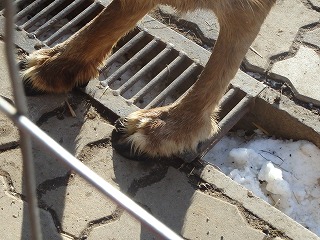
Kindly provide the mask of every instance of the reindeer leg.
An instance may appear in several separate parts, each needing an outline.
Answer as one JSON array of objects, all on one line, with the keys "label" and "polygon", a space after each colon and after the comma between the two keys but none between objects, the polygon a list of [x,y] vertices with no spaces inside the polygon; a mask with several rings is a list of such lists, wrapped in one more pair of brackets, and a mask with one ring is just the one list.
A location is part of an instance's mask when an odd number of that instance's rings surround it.
[{"label": "reindeer leg", "polygon": [[62,43],[52,48],[36,51],[29,56],[24,64],[26,69],[22,72],[24,81],[30,84],[34,88],[41,91],[50,92],[66,92],[70,90],[75,86],[84,84],[98,75],[98,68],[101,64],[116,42],[126,33],[133,28],[142,17],[154,7],[153,3],[146,1],[137,1],[115,0],[92,21],[80,30],[76,35]]},{"label": "reindeer leg", "polygon": [[190,92],[179,102],[169,106],[146,110],[141,110],[133,113],[119,121],[114,132],[113,137],[114,146],[119,152],[132,159],[140,160],[150,157],[166,157],[196,149],[199,142],[207,139],[217,133],[218,129],[216,121],[216,114],[218,110],[218,104],[229,84],[231,80],[235,75],[248,49],[258,33],[263,22],[275,0],[266,0],[230,1],[227,0],[223,1],[214,1],[213,9],[219,19],[220,27],[220,33],[212,54],[204,70]]}]

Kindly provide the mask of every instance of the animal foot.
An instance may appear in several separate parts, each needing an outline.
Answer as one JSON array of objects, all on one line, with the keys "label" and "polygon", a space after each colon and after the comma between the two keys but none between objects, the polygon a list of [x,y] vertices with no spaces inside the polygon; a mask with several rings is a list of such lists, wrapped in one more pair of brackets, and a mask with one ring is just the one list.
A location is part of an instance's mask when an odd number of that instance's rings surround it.
[{"label": "animal foot", "polygon": [[79,59],[74,59],[66,55],[63,48],[58,45],[56,47],[48,49],[42,49],[34,52],[20,62],[20,68],[22,71],[22,75],[25,88],[27,94],[32,95],[37,92],[49,92],[62,93],[70,91],[76,86],[85,84],[93,77],[97,76],[98,72],[95,67]]},{"label": "animal foot", "polygon": [[127,158],[140,161],[154,158],[169,157],[187,152],[196,151],[198,143],[205,140],[217,132],[218,128],[217,124],[215,120],[214,114],[202,115],[202,117],[191,115],[190,111],[184,111],[174,107],[163,107],[147,110],[141,110],[133,113],[126,117],[117,120],[112,136],[112,140],[113,146],[119,153]]}]

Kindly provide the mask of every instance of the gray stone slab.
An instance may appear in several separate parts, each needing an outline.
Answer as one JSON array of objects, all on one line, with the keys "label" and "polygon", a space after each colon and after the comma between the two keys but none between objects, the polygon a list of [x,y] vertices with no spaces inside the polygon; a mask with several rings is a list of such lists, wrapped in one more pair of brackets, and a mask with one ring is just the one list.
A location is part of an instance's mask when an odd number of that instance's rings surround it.
[{"label": "gray stone slab", "polygon": [[103,139],[110,138],[111,133],[114,128],[107,120],[103,119],[100,115],[95,109],[95,108],[91,106],[86,112],[85,116],[84,117],[84,122],[80,129],[78,134],[75,140],[75,156],[78,157],[83,148],[83,147],[92,142],[94,142]]},{"label": "gray stone slab", "polygon": [[[169,168],[165,178],[161,181],[150,186],[144,188],[140,188],[134,199],[137,203],[138,202],[153,214],[157,218],[177,233],[181,233],[183,226],[186,212],[190,205],[191,200],[195,190],[188,182],[188,180],[185,174],[173,168]],[[148,236],[149,232],[142,228],[141,237],[149,240]]]},{"label": "gray stone slab", "polygon": [[[37,185],[38,185],[49,179],[53,179],[65,176],[69,170],[63,165],[55,159],[49,156],[49,154],[42,151],[40,149],[34,148],[34,156],[36,176]],[[12,181],[14,188],[15,192],[22,194],[26,194],[25,190],[26,191],[22,175],[23,169],[23,165],[21,153],[20,149],[15,149],[7,151],[0,153],[0,170],[8,173]]]},{"label": "gray stone slab", "polygon": [[174,18],[179,24],[179,25],[184,27],[188,29],[191,29],[198,32],[201,37],[207,42],[210,41],[211,45],[217,38],[219,33],[219,26],[218,21],[216,17],[212,11],[201,9],[190,12],[184,13],[180,13],[175,10],[169,6],[161,5],[158,7],[161,14],[169,15]]},{"label": "gray stone slab", "polygon": [[[156,217],[186,239],[223,239],[249,239],[256,240],[265,238],[265,234],[248,225],[246,221],[242,216],[237,207],[229,203],[215,198],[197,191],[188,183],[188,180],[184,173],[170,167],[164,179],[157,183],[140,189],[134,199],[138,203],[143,206]],[[89,239],[158,239],[141,224],[124,212],[120,219],[98,227],[94,228],[89,235]]]},{"label": "gray stone slab", "polygon": [[[86,144],[109,136],[113,128],[108,122],[104,119],[85,101],[74,105],[74,110],[77,117],[72,117],[70,113],[67,113],[68,109],[65,109],[65,114],[58,115],[53,113],[44,120],[41,124],[41,129],[58,142],[69,151],[73,154],[77,155]],[[38,145],[34,144],[33,151],[37,176],[37,185],[47,180],[65,176],[68,173],[69,169],[67,168],[50,154],[42,149]],[[20,149],[13,149],[0,153],[0,169],[8,173],[12,179],[16,192],[24,194],[25,189],[23,188],[22,175],[22,159]],[[41,98],[36,100],[41,104]]]},{"label": "gray stone slab", "polygon": [[151,232],[148,238],[142,238],[141,233],[141,226],[140,222],[132,217],[132,216],[125,212],[126,213],[123,213],[119,220],[114,221],[105,225],[102,225],[98,227],[93,228],[89,235],[87,239],[90,240],[98,240],[115,239],[128,240],[137,239],[144,240],[153,239]]},{"label": "gray stone slab", "polygon": [[[0,212],[2,217],[0,219],[0,224],[1,240],[23,239],[24,240],[31,239],[30,226],[29,224],[27,204],[21,200],[14,197],[8,193],[6,184],[3,178],[4,177],[0,177]],[[62,240],[73,239],[65,235],[60,235],[57,231],[57,229],[49,212],[40,209],[40,219],[43,237],[43,239],[58,240]]]},{"label": "gray stone slab", "polygon": [[[56,213],[61,222],[62,230],[77,237],[83,230],[89,226],[89,222],[109,216],[117,209],[117,205],[101,194],[91,186],[84,181],[81,177],[76,174],[69,181],[67,186],[62,186],[52,190],[47,191],[43,196],[41,200],[51,207]],[[147,176],[156,166],[149,166],[145,168],[137,162],[130,161],[116,154],[107,139],[106,141],[94,144],[90,144],[90,148],[86,145],[78,155],[85,164],[112,185],[124,192],[127,192],[133,181]],[[110,135],[112,127],[106,129]],[[63,203],[60,202],[63,198]]]},{"label": "gray stone slab", "polygon": [[315,7],[320,8],[320,0],[309,0],[311,4]]},{"label": "gray stone slab", "polygon": [[[66,112],[65,114],[58,115],[54,113],[47,117],[41,125],[41,129],[58,142],[69,151],[74,154],[76,150],[77,142],[80,141],[79,136],[79,132],[80,132],[85,120],[86,111],[89,106],[86,106],[86,102],[81,102],[75,110],[76,117],[72,117],[70,113]],[[70,170],[67,168],[49,153],[37,145],[34,145],[33,152],[35,164],[37,185],[42,183],[47,180],[65,176]],[[22,159],[20,149],[13,149],[0,153],[0,169],[8,173],[13,181],[16,192],[25,194],[22,179]],[[95,134],[91,134],[91,136],[95,136]],[[68,109],[64,110],[68,112]]]},{"label": "gray stone slab", "polygon": [[288,52],[297,34],[299,29],[303,26],[319,21],[319,13],[306,7],[300,0],[285,0],[281,1],[277,1],[275,6],[272,9],[261,29],[259,34],[254,42],[252,46],[262,57],[250,50],[248,52],[246,56],[246,65],[250,71],[264,72],[268,68],[268,64],[270,57],[278,55],[282,53]]},{"label": "gray stone slab", "polygon": [[[319,49],[320,47],[320,28],[317,28],[313,30],[308,32],[304,33],[303,40],[305,42],[313,45],[318,47]],[[320,0],[319,1],[320,3]]]},{"label": "gray stone slab", "polygon": [[320,87],[319,83],[320,69],[320,55],[312,49],[302,46],[301,46],[297,53],[294,57],[281,61],[275,63],[271,70],[272,75],[276,78],[280,79],[288,83],[291,87],[296,97],[301,100],[311,102],[315,104],[320,105]]},{"label": "gray stone slab", "polygon": [[[6,149],[4,148],[10,147],[10,143],[18,141],[19,137],[18,131],[14,126],[12,122],[1,112],[0,113],[0,149]],[[5,97],[8,99],[12,99],[12,94],[11,87],[9,79],[9,75],[5,56],[4,51],[4,46],[3,42],[0,41],[0,73],[1,71],[0,78],[0,96]]]},{"label": "gray stone slab", "polygon": [[186,213],[182,234],[187,239],[209,239],[207,240],[216,239],[233,239],[260,240],[266,239],[266,235],[260,231],[250,226],[239,211],[237,207],[229,203],[207,195],[198,191],[196,191],[193,196],[191,204]]},{"label": "gray stone slab", "polygon": [[[190,202],[194,193],[193,187],[188,183],[188,179],[184,174],[173,168],[169,168],[165,177],[159,182],[139,189],[134,199],[138,203],[166,225],[179,234],[182,230],[185,218],[185,214],[190,205]],[[119,219],[121,220],[95,228],[89,236],[89,239],[103,239],[103,236],[108,239],[141,239],[145,240],[154,239],[159,239],[148,229],[137,222],[130,217],[128,218],[126,213]],[[129,227],[124,231],[120,231],[123,226]]]},{"label": "gray stone slab", "polygon": [[9,75],[7,63],[5,55],[5,51],[4,47],[6,46],[4,44],[1,40],[0,43],[0,72],[1,70],[0,79],[0,96],[6,97],[7,98],[12,99],[12,92]]},{"label": "gray stone slab", "polygon": [[271,136],[275,136],[278,138],[298,140],[301,139],[307,140],[313,143],[320,148],[320,115],[296,104],[291,99],[277,91],[270,88],[265,88],[255,101],[255,104],[251,112],[251,113],[254,118],[244,119],[247,123],[252,121],[263,129]]},{"label": "gray stone slab", "polygon": [[17,129],[12,122],[12,121],[7,118],[4,114],[0,112],[0,150],[4,150],[9,148],[16,144],[16,143],[19,139],[19,133]]},{"label": "gray stone slab", "polygon": [[116,210],[117,206],[112,201],[108,199],[90,185],[84,180],[75,175],[75,179],[71,180],[67,187],[63,186],[47,192],[41,199],[55,211],[60,222],[63,231],[74,236],[79,236],[84,229],[89,226],[89,222],[111,215]]}]

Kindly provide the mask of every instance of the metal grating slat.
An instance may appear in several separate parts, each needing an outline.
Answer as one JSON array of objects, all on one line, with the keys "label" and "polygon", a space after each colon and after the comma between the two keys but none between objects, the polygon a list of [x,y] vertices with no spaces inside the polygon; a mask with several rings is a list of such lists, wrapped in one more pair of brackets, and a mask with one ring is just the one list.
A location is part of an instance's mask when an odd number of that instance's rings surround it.
[{"label": "metal grating slat", "polygon": [[27,30],[33,25],[40,19],[44,16],[48,15],[48,13],[49,13],[60,5],[65,1],[63,0],[56,0],[43,9],[29,20],[21,26],[23,29]]},{"label": "metal grating slat", "polygon": [[123,46],[110,56],[105,63],[105,66],[99,71],[101,72],[105,71],[115,60],[127,52],[146,35],[146,32],[142,31],[141,31],[132,38]]},{"label": "metal grating slat", "polygon": [[195,63],[193,63],[178,77],[167,87],[155,98],[145,107],[145,109],[149,109],[157,106],[171,93],[180,85],[193,73],[194,73],[199,66]]},{"label": "metal grating slat", "polygon": [[[127,69],[131,67],[140,59],[145,55],[148,53],[158,45],[159,41],[158,39],[154,39],[150,42],[138,52],[122,66],[115,72],[109,77],[105,80],[104,85],[106,81],[107,85],[109,85],[111,84],[120,77],[123,73],[127,71]],[[119,94],[115,89],[115,94],[119,95]]]},{"label": "metal grating slat", "polygon": [[[218,123],[220,130],[218,133],[207,140],[199,144],[198,148],[196,153],[192,152],[188,152],[179,156],[187,162],[190,162],[196,159],[199,159],[205,156],[209,150],[213,148],[213,146],[217,144],[226,133],[231,130],[234,125],[241,119],[242,119],[244,115],[248,113],[252,104],[254,101],[254,97],[250,96],[251,95],[246,95],[245,97],[241,99],[235,107]],[[227,101],[228,97],[224,100]]]},{"label": "metal grating slat", "polygon": [[39,28],[34,32],[35,36],[38,37],[52,26],[62,19],[71,12],[83,2],[86,0],[75,0],[62,11],[58,13],[48,21]]},{"label": "metal grating slat", "polygon": [[83,20],[89,15],[94,12],[98,8],[100,4],[96,2],[93,2],[91,5],[78,15],[68,23],[65,25],[50,37],[45,41],[45,44],[49,46],[51,45],[57,40],[69,29],[75,26]]},{"label": "metal grating slat", "polygon": [[183,61],[186,57],[184,54],[180,53],[178,57],[177,57],[164,69],[154,78],[148,83],[137,93],[129,100],[127,101],[130,103],[135,103],[141,99],[144,96],[153,88],[160,82],[170,73],[170,71],[174,70],[179,66],[181,65]]},{"label": "metal grating slat", "polygon": [[116,90],[121,94],[125,93],[130,87],[131,87],[143,76],[149,72],[161,61],[166,57],[168,56],[172,49],[172,47],[170,46],[168,46],[164,49],[155,57],[141,69],[133,76],[118,89]]},{"label": "metal grating slat", "polygon": [[41,5],[45,1],[41,0],[37,0],[35,1],[26,7],[16,14],[16,19],[17,21],[20,20],[27,15],[37,7]]},{"label": "metal grating slat", "polygon": [[199,156],[201,157],[207,154],[208,151],[236,124],[245,114],[249,112],[251,104],[252,104],[254,99],[251,95],[246,95],[225,117],[218,123],[220,130],[217,135],[216,135],[208,140],[204,143],[200,145],[199,150]]},{"label": "metal grating slat", "polygon": [[220,108],[224,108],[232,98],[236,97],[235,96],[239,91],[239,89],[237,88],[232,88],[221,98],[223,99],[221,99],[219,104]]}]

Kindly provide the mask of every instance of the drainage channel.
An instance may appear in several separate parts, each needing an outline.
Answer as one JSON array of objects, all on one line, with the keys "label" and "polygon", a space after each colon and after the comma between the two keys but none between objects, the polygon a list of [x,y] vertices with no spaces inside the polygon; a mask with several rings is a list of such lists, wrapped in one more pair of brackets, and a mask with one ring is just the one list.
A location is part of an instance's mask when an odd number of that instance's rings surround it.
[{"label": "drainage channel", "polygon": [[[116,47],[113,54],[109,57],[100,71],[99,79],[93,79],[83,91],[85,92],[121,117],[139,109],[147,109],[172,103],[182,97],[192,86],[201,72],[210,54],[199,46],[192,44],[177,33],[165,29],[166,34],[162,34],[165,26],[158,27],[159,22],[147,16],[140,22],[139,26],[121,40]],[[65,40],[94,18],[110,1],[77,0],[73,1],[51,0],[15,0],[19,10],[16,16],[18,29],[25,39],[29,39],[28,44],[34,44],[34,48],[45,47],[51,47]],[[248,112],[254,103],[255,97],[265,88],[260,85],[247,83],[242,87],[244,81],[249,81],[241,72],[231,84],[229,89],[222,99],[220,104],[222,109],[220,116],[219,126],[221,130],[218,134],[200,145],[197,153],[181,156],[185,161],[189,162],[197,158],[202,157]],[[188,50],[198,53],[198,56],[190,56]],[[30,50],[30,47],[19,44],[21,48]],[[169,43],[175,41],[175,46]]]}]

